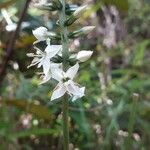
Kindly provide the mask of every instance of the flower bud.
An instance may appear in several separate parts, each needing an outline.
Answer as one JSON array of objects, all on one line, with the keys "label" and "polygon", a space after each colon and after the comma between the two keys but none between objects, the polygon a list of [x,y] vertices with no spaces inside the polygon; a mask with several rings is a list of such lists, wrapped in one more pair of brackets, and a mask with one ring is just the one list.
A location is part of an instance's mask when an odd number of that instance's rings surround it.
[{"label": "flower bud", "polygon": [[78,7],[74,13],[73,12],[73,16],[77,17],[78,19],[80,17],[82,13],[86,10],[87,6],[88,5],[83,5],[85,6]]},{"label": "flower bud", "polygon": [[65,25],[68,26],[75,22],[81,15],[85,10],[87,7],[87,5],[79,7],[78,7],[68,19],[66,20]]},{"label": "flower bud", "polygon": [[96,26],[87,26],[82,28],[78,30],[77,30],[72,33],[69,34],[69,38],[76,38],[82,35],[90,33],[95,27]]},{"label": "flower bud", "polygon": [[78,61],[79,60],[81,62],[85,62],[86,61],[92,56],[93,52],[94,51],[88,51],[84,50],[79,52],[78,53],[76,57]]},{"label": "flower bud", "polygon": [[90,33],[94,28],[95,30],[95,26],[86,26],[87,27],[83,27],[81,30],[81,32],[85,33],[83,34],[87,34]]},{"label": "flower bud", "polygon": [[47,36],[47,32],[48,32],[47,28],[43,27],[40,27],[32,31],[34,36],[36,37],[38,41],[42,41],[46,40]]}]

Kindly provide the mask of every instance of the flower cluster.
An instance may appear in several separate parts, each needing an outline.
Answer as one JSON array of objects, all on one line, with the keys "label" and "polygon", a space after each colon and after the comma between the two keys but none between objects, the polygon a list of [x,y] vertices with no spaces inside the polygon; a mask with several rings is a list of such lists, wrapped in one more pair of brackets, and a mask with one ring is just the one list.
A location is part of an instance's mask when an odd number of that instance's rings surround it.
[{"label": "flower cluster", "polygon": [[[37,65],[37,68],[42,68],[42,79],[41,84],[45,83],[51,79],[55,79],[58,83],[55,88],[50,99],[53,100],[57,99],[61,97],[66,93],[68,94],[72,97],[72,101],[74,101],[79,98],[83,97],[85,92],[85,87],[81,87],[80,85],[73,81],[79,69],[79,66],[80,62],[84,62],[90,58],[93,52],[89,50],[84,50],[77,52],[79,53],[74,53],[73,54],[71,50],[67,50],[69,51],[69,59],[66,59],[68,60],[70,65],[66,71],[64,71],[63,60],[64,60],[63,55],[63,49],[62,44],[60,45],[53,45],[51,41],[53,41],[50,39],[58,37],[58,34],[53,33],[49,31],[46,27],[40,27],[33,30],[33,34],[37,40],[33,43],[35,51],[37,52],[33,53],[28,53],[27,56],[29,57],[33,57],[33,59],[31,63],[28,67],[32,66]],[[82,6],[83,7],[78,7],[70,16],[66,21],[66,26],[71,25],[76,20],[86,7]],[[82,34],[84,33],[88,33],[90,31],[94,28],[93,26],[89,26],[75,31],[70,34],[68,34],[68,39],[72,39],[73,37],[77,37]],[[45,40],[46,45],[46,49],[42,50],[35,45],[40,42]],[[54,8],[57,9],[59,8]]]}]

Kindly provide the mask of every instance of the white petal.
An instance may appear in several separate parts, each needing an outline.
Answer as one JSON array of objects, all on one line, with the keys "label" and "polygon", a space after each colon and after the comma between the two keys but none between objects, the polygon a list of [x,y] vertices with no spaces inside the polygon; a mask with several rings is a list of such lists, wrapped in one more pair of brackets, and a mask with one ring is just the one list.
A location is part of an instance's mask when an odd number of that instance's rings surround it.
[{"label": "white petal", "polygon": [[52,74],[52,78],[58,81],[59,82],[61,82],[64,76],[63,75],[63,70],[60,68],[56,68],[51,70]]},{"label": "white petal", "polygon": [[54,57],[60,50],[61,52],[62,46],[63,45],[48,45],[45,50],[45,51],[49,57],[50,58]]},{"label": "white petal", "polygon": [[45,75],[49,72],[50,66],[50,60],[47,58],[45,58],[42,63],[43,69],[43,71]]},{"label": "white petal", "polygon": [[76,64],[68,69],[65,75],[71,79],[73,79],[77,73],[79,68],[79,64],[77,62]]},{"label": "white petal", "polygon": [[43,27],[40,27],[32,31],[33,35],[40,41],[42,41],[46,40],[47,34],[47,30],[48,32],[47,28]]},{"label": "white petal", "polygon": [[72,81],[73,80],[69,80],[65,83],[64,83],[68,92],[70,95],[74,95],[78,96],[83,95],[83,93],[80,89],[79,85]]},{"label": "white petal", "polygon": [[53,75],[54,75],[53,71],[57,69],[61,66],[61,64],[51,63],[49,60],[48,63],[46,61],[44,66],[43,64],[43,71],[44,75],[43,80],[41,83],[42,84],[50,80]]},{"label": "white petal", "polygon": [[92,56],[93,52],[94,51],[87,51],[83,50],[83,51],[78,52],[77,57],[78,60],[82,62],[84,62],[90,58]]},{"label": "white petal", "polygon": [[81,95],[76,96],[78,95],[73,96],[72,100],[73,102],[78,99],[84,96],[85,91],[85,87],[81,87],[83,88],[80,88]]},{"label": "white petal", "polygon": [[32,60],[31,64],[26,68],[29,68],[39,63],[40,61],[41,60],[37,57],[36,57]]},{"label": "white petal", "polygon": [[32,63],[34,64],[35,63],[39,63],[40,59],[41,58],[36,57],[34,59],[33,57]]},{"label": "white petal", "polygon": [[40,58],[39,57],[39,62],[37,63],[39,63],[37,67],[37,68],[41,68],[39,67],[43,66],[44,57]]},{"label": "white petal", "polygon": [[63,84],[64,83],[59,83],[54,90],[52,96],[51,95],[51,100],[53,100],[57,99],[61,97],[65,94],[66,90]]},{"label": "white petal", "polygon": [[52,78],[60,82],[62,81],[63,77],[62,63],[51,63],[50,67],[51,75],[52,73]]},{"label": "white petal", "polygon": [[55,69],[62,68],[62,63],[51,63],[51,69]]}]

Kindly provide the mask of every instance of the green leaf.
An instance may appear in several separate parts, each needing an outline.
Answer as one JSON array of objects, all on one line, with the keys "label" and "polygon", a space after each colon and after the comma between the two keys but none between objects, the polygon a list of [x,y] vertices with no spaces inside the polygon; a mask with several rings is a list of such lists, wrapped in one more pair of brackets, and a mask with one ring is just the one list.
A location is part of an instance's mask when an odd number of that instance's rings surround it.
[{"label": "green leaf", "polygon": [[57,131],[58,133],[58,130],[56,130],[48,128],[47,129],[45,128],[36,128],[34,129],[26,130],[15,133],[8,135],[10,138],[21,138],[28,137],[32,135],[47,135],[56,134]]},{"label": "green leaf", "polygon": [[136,49],[135,54],[133,61],[133,65],[136,66],[142,66],[144,62],[145,51],[146,51],[148,45],[150,45],[150,40],[145,40],[141,42],[140,42],[137,47],[137,51]]}]

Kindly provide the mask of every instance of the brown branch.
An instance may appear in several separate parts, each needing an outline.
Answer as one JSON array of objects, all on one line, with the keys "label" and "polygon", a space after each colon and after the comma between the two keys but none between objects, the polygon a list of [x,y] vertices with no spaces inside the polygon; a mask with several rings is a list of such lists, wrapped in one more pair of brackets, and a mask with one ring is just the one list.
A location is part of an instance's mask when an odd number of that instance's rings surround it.
[{"label": "brown branch", "polygon": [[3,61],[2,62],[0,69],[0,86],[2,82],[5,75],[7,66],[10,59],[13,53],[14,48],[18,34],[19,34],[20,28],[26,14],[29,4],[31,0],[26,0],[26,2],[23,9],[21,13],[21,15],[19,19],[19,22],[18,22],[16,30],[13,32],[10,38],[6,51],[6,56],[5,56]]}]

